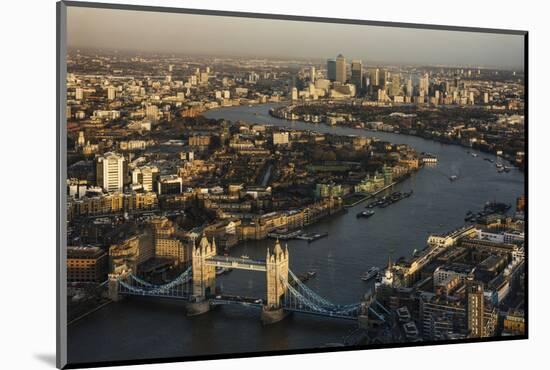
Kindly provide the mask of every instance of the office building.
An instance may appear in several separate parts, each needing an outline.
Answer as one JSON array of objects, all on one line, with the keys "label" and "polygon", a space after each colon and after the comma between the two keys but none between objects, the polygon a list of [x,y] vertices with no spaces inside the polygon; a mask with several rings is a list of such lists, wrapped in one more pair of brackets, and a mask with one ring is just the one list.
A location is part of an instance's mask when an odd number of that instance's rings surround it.
[{"label": "office building", "polygon": [[100,247],[75,247],[69,246],[67,249],[67,278],[68,282],[91,282],[100,283],[106,280],[108,269],[108,258],[106,253]]},{"label": "office building", "polygon": [[467,327],[470,338],[480,338],[485,336],[484,329],[484,290],[482,284],[472,281],[469,276],[467,283],[467,302],[466,306],[467,310]]},{"label": "office building", "polygon": [[291,90],[291,100],[295,101],[296,100],[298,99],[298,91],[296,87],[293,87]]},{"label": "office building", "polygon": [[138,271],[138,269],[141,264],[154,257],[155,253],[153,236],[146,230],[145,232],[128,238],[119,243],[111,245],[109,249],[110,269],[112,270],[120,266],[125,265],[133,271]]},{"label": "office building", "polygon": [[108,152],[103,155],[96,158],[96,184],[108,192],[122,192],[125,182],[127,164],[125,160],[124,156],[112,152]]},{"label": "office building", "polygon": [[83,100],[84,96],[84,92],[82,88],[78,87],[75,90],[75,99],[78,100]]},{"label": "office building", "polygon": [[154,186],[158,180],[159,172],[158,168],[154,166],[145,166],[136,168],[132,172],[132,184],[137,185],[141,185],[144,191],[154,191]]},{"label": "office building", "polygon": [[194,147],[201,148],[205,148],[209,146],[211,141],[211,137],[208,135],[191,135],[188,140],[189,146]]},{"label": "office building", "polygon": [[151,220],[150,222],[153,232],[153,236],[155,248],[155,257],[168,258],[174,261],[175,266],[176,265],[190,260],[190,245],[176,235],[176,227],[172,221],[165,217],[159,217]]},{"label": "office building", "polygon": [[108,86],[107,91],[107,96],[108,100],[115,100],[116,96],[116,88],[113,86]]},{"label": "office building", "polygon": [[158,118],[159,111],[157,106],[152,104],[151,104],[146,107],[146,117],[151,120],[155,122]]},{"label": "office building", "polygon": [[420,78],[419,83],[419,95],[422,96],[428,96],[429,92],[429,78],[428,74],[424,74],[424,76]]},{"label": "office building", "polygon": [[463,305],[458,302],[450,301],[437,295],[425,294],[419,300],[420,318],[419,323],[421,328],[422,336],[425,340],[443,340],[452,337],[460,336],[464,337],[466,329],[464,324],[465,320],[465,310]]},{"label": "office building", "polygon": [[351,83],[355,85],[357,91],[361,91],[363,88],[363,69],[362,62],[359,60],[353,60],[351,64]]},{"label": "office building", "polygon": [[347,81],[346,68],[346,61],[345,57],[341,54],[340,53],[336,59],[336,72],[335,81],[340,83],[343,84]]},{"label": "office building", "polygon": [[161,258],[168,258],[174,261],[174,264],[177,265],[186,262],[190,260],[190,250],[183,241],[177,238],[174,237],[170,238],[155,238],[155,256]]},{"label": "office building", "polygon": [[327,79],[331,81],[335,81],[336,79],[336,60],[334,59],[328,59],[327,62]]},{"label": "office building", "polygon": [[161,176],[158,182],[158,195],[175,194],[181,194],[183,187],[183,183],[182,178],[176,175],[168,175],[164,176]]},{"label": "office building", "polygon": [[407,81],[406,90],[406,96],[411,97],[413,96],[413,83],[411,78],[409,77]]},{"label": "office building", "polygon": [[380,86],[380,71],[378,68],[374,68],[369,70],[369,74],[370,84],[372,86]]},{"label": "office building", "polygon": [[393,75],[392,73],[391,86],[391,96],[393,96],[393,97],[401,95],[401,77],[399,73],[394,73]]},{"label": "office building", "polygon": [[289,133],[287,132],[274,132],[273,135],[273,144],[276,145],[287,145],[289,142]]}]

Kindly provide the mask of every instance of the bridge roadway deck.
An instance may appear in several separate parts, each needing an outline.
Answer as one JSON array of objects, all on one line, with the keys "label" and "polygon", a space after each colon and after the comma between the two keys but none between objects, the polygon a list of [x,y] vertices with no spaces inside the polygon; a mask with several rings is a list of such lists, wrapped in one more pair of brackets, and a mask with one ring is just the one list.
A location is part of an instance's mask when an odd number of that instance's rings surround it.
[{"label": "bridge roadway deck", "polygon": [[215,296],[211,296],[208,298],[211,304],[214,305],[239,304],[237,305],[251,306],[261,308],[263,304],[263,300],[258,298],[250,297],[245,297],[230,295],[217,295]]},{"label": "bridge roadway deck", "polygon": [[[219,295],[213,296],[208,297],[208,299],[211,304],[215,306],[224,305],[238,305],[252,307],[261,309],[264,303],[262,299],[251,297],[245,297],[230,295]],[[295,307],[289,307],[283,306],[284,311],[293,312],[310,315],[327,317],[331,318],[347,320],[357,320],[356,316],[350,316],[318,312],[308,310]],[[189,295],[178,296],[172,295],[166,295],[140,294],[130,293],[126,292],[121,294],[125,295],[158,298],[182,300],[189,301]]]},{"label": "bridge roadway deck", "polygon": [[224,268],[238,269],[245,270],[259,271],[264,272],[266,271],[266,265],[265,261],[261,261],[242,258],[231,257],[223,256],[215,256],[205,260],[205,264],[210,266],[214,266]]}]

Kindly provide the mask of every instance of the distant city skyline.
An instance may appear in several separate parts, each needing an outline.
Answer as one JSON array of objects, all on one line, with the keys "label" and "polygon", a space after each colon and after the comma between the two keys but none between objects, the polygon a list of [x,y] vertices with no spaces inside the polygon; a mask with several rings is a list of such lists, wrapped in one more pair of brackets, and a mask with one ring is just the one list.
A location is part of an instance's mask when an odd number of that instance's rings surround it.
[{"label": "distant city skyline", "polygon": [[67,40],[69,48],[90,48],[197,55],[240,56],[244,57],[298,59],[318,59],[333,58],[342,53],[347,60],[360,59],[366,63],[412,64],[483,67],[524,70],[524,39],[522,35],[497,34],[461,31],[448,31],[374,26],[217,16],[121,10],[68,7]]}]

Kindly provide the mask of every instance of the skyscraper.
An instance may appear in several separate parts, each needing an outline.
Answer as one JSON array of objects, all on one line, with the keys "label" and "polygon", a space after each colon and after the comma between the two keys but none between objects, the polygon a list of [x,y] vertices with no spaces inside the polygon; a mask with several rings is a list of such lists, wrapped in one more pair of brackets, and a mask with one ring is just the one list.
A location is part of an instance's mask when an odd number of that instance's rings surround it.
[{"label": "skyscraper", "polygon": [[388,70],[384,69],[382,70],[381,79],[381,85],[385,87],[390,83],[391,74]]},{"label": "skyscraper", "polygon": [[346,70],[346,60],[342,54],[339,54],[336,60],[336,76],[335,80],[343,84],[347,81]]},{"label": "skyscraper", "polygon": [[399,73],[393,73],[392,75],[391,95],[393,96],[397,96],[401,95],[401,77]]},{"label": "skyscraper", "polygon": [[313,84],[315,82],[316,74],[316,70],[314,66],[311,66],[310,69],[310,80]]},{"label": "skyscraper", "polygon": [[370,84],[373,86],[379,86],[380,84],[380,70],[377,68],[372,68],[374,69],[370,69]]},{"label": "skyscraper", "polygon": [[406,94],[408,97],[412,97],[413,95],[413,83],[411,78],[410,75],[407,81],[406,90]]},{"label": "skyscraper", "polygon": [[420,96],[427,96],[429,92],[429,77],[427,73],[422,77],[420,78],[419,85],[419,92]]},{"label": "skyscraper", "polygon": [[351,64],[351,81],[356,87],[357,91],[359,91],[363,89],[363,71],[362,62],[359,60],[353,60]]},{"label": "skyscraper", "polygon": [[125,161],[124,156],[109,151],[102,156],[97,157],[96,162],[96,179],[97,185],[102,187],[105,190],[109,192],[122,192],[124,186],[126,162]]},{"label": "skyscraper", "polygon": [[467,312],[467,326],[470,338],[479,338],[484,337],[484,292],[483,285],[473,281],[469,276],[467,283],[467,300],[466,304]]},{"label": "skyscraper", "polygon": [[332,59],[328,59],[327,62],[327,79],[331,81],[335,81],[336,79],[336,60]]}]

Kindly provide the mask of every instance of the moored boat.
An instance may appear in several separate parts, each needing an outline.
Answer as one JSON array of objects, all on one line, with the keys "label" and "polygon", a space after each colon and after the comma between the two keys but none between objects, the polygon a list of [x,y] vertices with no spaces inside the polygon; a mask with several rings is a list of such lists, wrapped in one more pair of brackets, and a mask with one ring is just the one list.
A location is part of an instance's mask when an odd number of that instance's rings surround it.
[{"label": "moored boat", "polygon": [[367,210],[365,211],[359,212],[356,217],[359,218],[367,218],[371,217],[376,213],[372,210]]},{"label": "moored boat", "polygon": [[361,276],[361,280],[366,281],[367,281],[378,275],[378,274],[380,270],[378,267],[373,266]]}]

